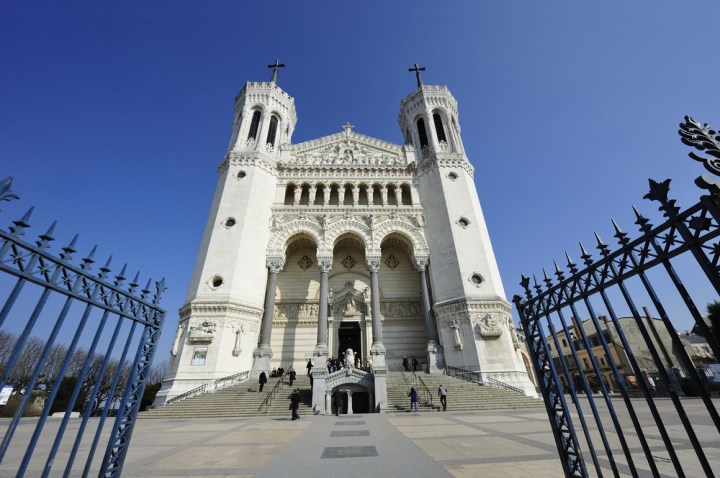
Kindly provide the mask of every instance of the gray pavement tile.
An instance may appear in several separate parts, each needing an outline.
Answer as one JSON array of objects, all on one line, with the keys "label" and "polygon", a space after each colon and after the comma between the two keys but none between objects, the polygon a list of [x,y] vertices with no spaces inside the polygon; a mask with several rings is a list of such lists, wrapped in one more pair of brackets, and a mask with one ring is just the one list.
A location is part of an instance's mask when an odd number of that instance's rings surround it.
[{"label": "gray pavement tile", "polygon": [[331,432],[330,437],[347,437],[366,436],[370,436],[370,432],[367,430],[350,430],[348,431],[335,431]]},{"label": "gray pavement tile", "polygon": [[321,459],[336,458],[373,457],[377,457],[378,453],[375,446],[351,446],[349,447],[326,447],[323,452]]}]

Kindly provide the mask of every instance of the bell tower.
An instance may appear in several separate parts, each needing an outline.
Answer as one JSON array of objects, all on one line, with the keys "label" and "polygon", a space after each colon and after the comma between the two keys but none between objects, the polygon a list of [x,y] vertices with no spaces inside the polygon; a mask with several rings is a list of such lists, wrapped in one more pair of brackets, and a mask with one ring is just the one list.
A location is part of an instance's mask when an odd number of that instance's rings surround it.
[{"label": "bell tower", "polygon": [[415,148],[417,161],[417,185],[426,220],[426,235],[430,251],[429,272],[433,295],[433,309],[446,365],[479,372],[485,377],[491,377],[521,388],[535,396],[535,389],[516,350],[519,345],[515,337],[510,305],[507,301],[473,178],[474,170],[466,155],[460,134],[457,102],[446,86],[424,85],[420,73],[424,69],[416,65],[409,70],[416,73],[417,89],[401,101],[399,121],[406,144]]},{"label": "bell tower", "polygon": [[285,66],[276,61],[270,82],[247,82],[236,97],[230,145],[218,168],[218,181],[184,304],[180,311],[180,318],[165,380],[156,400],[156,406],[202,383],[252,368],[260,331],[268,273],[266,250],[270,235],[269,223],[277,185],[277,164],[290,141],[297,120],[294,99],[277,85],[278,68]]}]

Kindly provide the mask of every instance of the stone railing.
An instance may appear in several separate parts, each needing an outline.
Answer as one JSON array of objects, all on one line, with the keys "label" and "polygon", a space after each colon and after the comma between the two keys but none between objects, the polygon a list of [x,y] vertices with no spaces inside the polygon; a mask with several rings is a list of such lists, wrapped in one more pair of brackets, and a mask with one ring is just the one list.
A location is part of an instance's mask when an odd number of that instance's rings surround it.
[{"label": "stone railing", "polygon": [[212,381],[211,381],[166,401],[162,406],[166,406],[179,401],[206,393],[213,392],[219,389],[239,383],[247,379],[249,374],[248,370]]}]

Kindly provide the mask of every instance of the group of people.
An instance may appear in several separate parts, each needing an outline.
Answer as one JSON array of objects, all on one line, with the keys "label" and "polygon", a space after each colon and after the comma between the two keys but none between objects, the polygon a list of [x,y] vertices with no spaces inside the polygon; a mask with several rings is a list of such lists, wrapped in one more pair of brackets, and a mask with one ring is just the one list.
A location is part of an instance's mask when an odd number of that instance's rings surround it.
[{"label": "group of people", "polygon": [[[415,410],[415,413],[419,413],[418,406],[419,399],[418,398],[418,393],[412,386],[411,389],[407,396],[410,397],[411,403],[411,410]],[[438,395],[440,398],[440,402],[443,408],[443,411],[446,411],[447,405],[447,389],[441,384],[438,389]]]},{"label": "group of people", "polygon": [[402,363],[405,371],[408,372],[410,371],[410,364],[412,364],[413,370],[415,372],[417,372],[417,368],[419,364],[419,363],[415,356],[412,356],[412,360],[410,362],[407,357],[408,356],[403,356],[403,360]]},{"label": "group of people", "polygon": [[[342,369],[347,365],[344,360],[333,357],[327,358],[327,368],[329,373],[333,373]],[[354,362],[352,365],[354,368],[370,372],[372,371],[371,367],[370,362],[365,362],[364,367],[361,361],[356,354],[354,358]]]},{"label": "group of people", "polygon": [[[275,368],[271,371],[270,376],[272,378],[280,378],[286,375],[289,379],[289,384],[291,387],[296,379],[296,374],[295,370],[291,367],[290,371],[286,373],[284,368],[280,367],[276,369]],[[259,392],[263,392],[264,386],[269,379],[264,371],[259,374]]]}]

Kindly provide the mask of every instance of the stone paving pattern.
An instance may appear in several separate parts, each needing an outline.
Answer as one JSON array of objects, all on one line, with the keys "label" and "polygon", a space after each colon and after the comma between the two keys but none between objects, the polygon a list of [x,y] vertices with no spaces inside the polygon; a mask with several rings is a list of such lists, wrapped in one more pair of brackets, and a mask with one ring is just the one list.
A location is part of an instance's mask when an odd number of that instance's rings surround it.
[{"label": "stone paving pattern", "polygon": [[[563,475],[546,414],[541,410],[504,410],[495,412],[398,413],[328,416],[305,416],[294,422],[288,417],[219,418],[138,420],[122,477],[315,477],[319,476],[366,477],[518,477],[549,478]],[[720,470],[720,442],[717,431],[707,419],[707,412],[699,400],[687,400],[685,405],[712,466]],[[672,418],[672,404],[667,401],[658,401],[687,476],[705,476],[678,421]],[[676,476],[656,431],[648,427],[646,431],[657,464],[663,477]],[[627,429],[625,435],[629,442],[641,476],[649,476],[649,470],[633,432]],[[12,471],[22,457],[23,449],[16,444],[0,467],[0,476],[15,476]],[[621,476],[630,476],[626,460],[619,448],[617,435],[606,425]],[[33,420],[21,422],[17,434],[28,437],[32,432]],[[604,475],[612,476],[609,462],[597,443]],[[33,461],[27,476],[38,476],[42,463]],[[588,471],[592,477],[596,473],[588,457]],[[59,476],[63,468],[59,465],[50,476]],[[64,456],[58,456],[58,464],[64,463]]]}]

